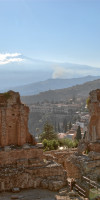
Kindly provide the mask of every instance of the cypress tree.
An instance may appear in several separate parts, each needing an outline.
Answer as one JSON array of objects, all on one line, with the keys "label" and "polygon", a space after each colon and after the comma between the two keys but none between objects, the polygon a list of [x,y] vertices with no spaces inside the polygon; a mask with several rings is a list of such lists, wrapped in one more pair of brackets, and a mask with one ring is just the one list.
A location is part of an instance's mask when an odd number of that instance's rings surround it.
[{"label": "cypress tree", "polygon": [[69,131],[72,127],[72,125],[70,121],[69,126]]},{"label": "cypress tree", "polygon": [[79,141],[81,138],[81,130],[80,126],[78,126],[76,135],[76,139]]},{"label": "cypress tree", "polygon": [[60,126],[58,121],[58,131],[60,134]]},{"label": "cypress tree", "polygon": [[63,131],[66,132],[67,132],[67,122],[66,118],[64,118],[63,123]]}]

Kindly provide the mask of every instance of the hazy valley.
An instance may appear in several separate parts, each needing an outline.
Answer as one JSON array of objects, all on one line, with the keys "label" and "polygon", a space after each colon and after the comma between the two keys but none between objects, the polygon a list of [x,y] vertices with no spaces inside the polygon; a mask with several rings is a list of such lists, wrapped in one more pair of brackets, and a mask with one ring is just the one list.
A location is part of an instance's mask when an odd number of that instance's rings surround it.
[{"label": "hazy valley", "polygon": [[9,88],[15,91],[18,91],[19,92],[21,96],[26,96],[38,94],[42,92],[44,92],[50,90],[62,89],[71,87],[73,86],[82,84],[86,82],[95,80],[100,78],[100,76],[88,76],[84,77],[75,78],[63,79],[49,79],[44,81],[33,83],[30,84],[17,87],[11,87]]},{"label": "hazy valley", "polygon": [[[41,93],[37,95],[21,97],[22,102],[23,102],[28,105],[30,109],[29,120],[29,128],[30,132],[34,135],[40,134],[46,121],[49,121],[54,127],[56,131],[64,132],[64,130],[63,123],[66,118],[67,123],[72,122],[70,123],[75,123],[76,121],[80,121],[82,117],[88,113],[88,109],[85,109],[86,104],[86,100],[88,97],[90,91],[95,89],[100,88],[100,79],[92,81],[90,81],[83,84],[63,89],[57,90],[50,90],[46,92]],[[37,133],[37,128],[39,129]],[[60,128],[57,127],[61,126],[60,127]]]}]

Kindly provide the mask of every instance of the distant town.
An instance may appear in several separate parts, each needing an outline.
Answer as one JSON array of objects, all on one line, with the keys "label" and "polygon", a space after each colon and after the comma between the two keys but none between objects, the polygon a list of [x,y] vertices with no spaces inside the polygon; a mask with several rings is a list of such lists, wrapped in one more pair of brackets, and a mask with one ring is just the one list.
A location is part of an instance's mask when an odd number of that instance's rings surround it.
[{"label": "distant town", "polygon": [[73,99],[70,99],[65,102],[51,102],[51,103],[46,101],[41,103],[38,102],[34,104],[29,105],[30,112],[29,123],[29,128],[31,133],[37,138],[38,138],[39,134],[41,134],[43,127],[46,121],[47,121],[52,125],[53,125],[55,132],[59,133],[58,134],[58,138],[67,138],[74,139],[76,135],[76,132],[79,125],[80,127],[82,136],[84,136],[84,134],[87,130],[87,128],[89,120],[89,115],[86,103],[86,100],[85,100],[81,98],[74,98],[73,96]]}]

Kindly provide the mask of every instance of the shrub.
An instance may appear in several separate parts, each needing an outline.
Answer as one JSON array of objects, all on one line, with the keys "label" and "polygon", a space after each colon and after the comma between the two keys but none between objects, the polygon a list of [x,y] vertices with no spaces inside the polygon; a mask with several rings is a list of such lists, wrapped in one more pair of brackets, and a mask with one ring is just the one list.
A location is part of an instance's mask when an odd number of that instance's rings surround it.
[{"label": "shrub", "polygon": [[59,139],[58,142],[59,142],[59,146],[62,146],[60,147],[65,146],[66,146],[66,144],[65,139]]},{"label": "shrub", "polygon": [[77,140],[67,139],[69,138],[65,139],[53,140],[49,140],[45,139],[42,141],[44,148],[45,151],[54,150],[58,149],[58,146],[64,146],[70,148],[74,148],[78,146],[78,141]]},{"label": "shrub", "polygon": [[88,108],[91,101],[89,97],[88,97],[86,101],[87,108]]},{"label": "shrub", "polygon": [[66,138],[67,139],[61,139],[59,140],[59,144],[60,146],[64,146],[69,148],[73,148],[78,146],[78,141],[76,139],[74,140]]},{"label": "shrub", "polygon": [[43,143],[44,148],[46,148],[48,143],[48,141],[49,140],[45,139],[44,138]]},{"label": "shrub", "polygon": [[52,144],[55,150],[58,148],[59,144],[58,140],[52,140]]},{"label": "shrub", "polygon": [[44,147],[45,152],[46,151],[51,150],[56,150],[58,148],[59,144],[60,143],[56,140],[48,140],[44,139],[42,143],[43,143]]}]

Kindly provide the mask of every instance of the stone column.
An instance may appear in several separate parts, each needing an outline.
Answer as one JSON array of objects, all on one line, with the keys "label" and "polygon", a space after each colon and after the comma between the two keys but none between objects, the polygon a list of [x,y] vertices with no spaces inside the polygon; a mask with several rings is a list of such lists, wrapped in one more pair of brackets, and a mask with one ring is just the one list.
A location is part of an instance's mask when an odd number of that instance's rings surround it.
[{"label": "stone column", "polygon": [[6,108],[3,107],[1,110],[1,146],[3,147],[7,145],[7,137],[8,139],[6,132],[7,134],[6,129],[7,129],[6,124]]}]

